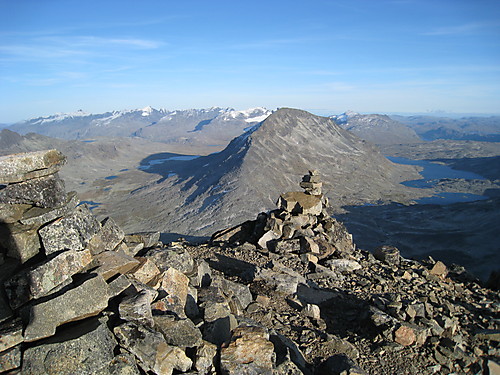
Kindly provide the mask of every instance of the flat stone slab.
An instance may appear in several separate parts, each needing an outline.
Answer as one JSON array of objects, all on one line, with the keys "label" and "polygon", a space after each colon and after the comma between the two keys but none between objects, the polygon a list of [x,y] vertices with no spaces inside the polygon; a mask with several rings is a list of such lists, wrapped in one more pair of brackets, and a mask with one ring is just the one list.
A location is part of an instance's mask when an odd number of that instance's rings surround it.
[{"label": "flat stone slab", "polygon": [[39,230],[39,234],[43,244],[46,254],[48,255],[61,250],[83,250],[92,237],[100,230],[101,225],[90,211],[86,204],[77,207],[71,214],[70,214],[47,225]]},{"label": "flat stone slab", "polygon": [[12,321],[6,322],[0,325],[0,353],[19,344],[23,342],[22,329],[23,329],[21,319],[17,319]]},{"label": "flat stone slab", "polygon": [[46,208],[34,207],[29,210],[22,215],[22,218],[19,219],[22,224],[29,225],[42,225],[66,215],[76,208],[79,202],[76,192],[71,192],[67,194],[66,200],[64,204],[59,207],[53,208]]},{"label": "flat stone slab", "polygon": [[72,250],[63,252],[45,263],[34,268],[15,275],[5,282],[5,290],[10,302],[12,308],[16,309],[30,300],[38,298],[47,294],[53,289],[71,278],[71,276],[80,271],[92,261],[92,256],[89,250],[77,251]]},{"label": "flat stone slab", "polygon": [[35,347],[31,347],[24,351],[22,373],[27,375],[50,374],[72,374],[89,375],[99,373],[98,371],[107,367],[114,357],[114,348],[117,344],[113,334],[105,324],[96,319],[93,319],[79,324],[67,331],[61,333]]},{"label": "flat stone slab", "polygon": [[303,192],[288,192],[280,196],[277,203],[278,207],[284,210],[293,214],[304,214],[319,215],[322,211],[323,206],[321,199],[321,195],[313,195],[307,194]]},{"label": "flat stone slab", "polygon": [[40,240],[37,231],[38,227],[34,226],[22,226],[20,225],[15,228],[16,224],[8,224],[6,225],[0,225],[0,243],[7,251],[7,255],[12,258],[17,259],[22,263],[24,263],[39,253],[41,248]]},{"label": "flat stone slab", "polygon": [[30,320],[24,332],[24,339],[29,342],[52,336],[54,335],[57,327],[66,323],[76,321],[99,314],[103,310],[107,307],[109,297],[107,284],[101,276],[97,275],[75,288],[68,291],[57,297],[39,304],[32,306],[30,313]]},{"label": "flat stone slab", "polygon": [[101,275],[107,280],[114,276],[118,274],[125,274],[133,269],[138,266],[140,262],[134,258],[127,255],[121,252],[105,251],[95,256],[95,260],[99,266],[95,272]]},{"label": "flat stone slab", "polygon": [[52,174],[60,170],[62,166],[66,162],[66,158],[63,154],[53,148],[52,150],[38,151],[26,153],[19,153],[0,157],[0,183],[3,184],[19,182]]},{"label": "flat stone slab", "polygon": [[25,212],[33,206],[26,204],[12,204],[0,203],[0,223],[14,223],[20,220]]},{"label": "flat stone slab", "polygon": [[63,205],[66,199],[65,183],[59,177],[57,173],[52,175],[46,176],[28,180],[23,182],[7,185],[4,189],[0,190],[0,203],[17,204],[30,204],[38,207],[47,208],[53,208]]},{"label": "flat stone slab", "polygon": [[175,320],[174,316],[168,315],[153,316],[155,329],[163,334],[167,342],[172,345],[182,347],[196,347],[202,344],[202,334],[201,332],[190,319]]},{"label": "flat stone slab", "polygon": [[3,352],[0,352],[0,373],[19,368],[21,365],[21,355],[22,357],[21,349],[21,345],[17,346],[9,349]]},{"label": "flat stone slab", "polygon": [[115,222],[112,218],[108,217],[101,222],[101,228],[99,232],[89,242],[88,246],[91,250],[93,254],[97,254],[105,251],[109,251],[113,250],[121,243],[125,236],[123,231]]}]

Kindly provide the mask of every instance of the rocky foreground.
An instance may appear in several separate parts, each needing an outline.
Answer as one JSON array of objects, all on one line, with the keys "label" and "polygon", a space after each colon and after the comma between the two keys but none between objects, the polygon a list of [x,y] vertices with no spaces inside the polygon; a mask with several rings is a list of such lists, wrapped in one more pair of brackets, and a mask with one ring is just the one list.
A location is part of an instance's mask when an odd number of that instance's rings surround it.
[{"label": "rocky foreground", "polygon": [[256,219],[214,234],[210,243],[198,245],[181,242],[162,245],[156,232],[125,234],[110,217],[99,222],[85,205],[80,205],[75,193],[66,193],[63,182],[57,174],[65,159],[58,151],[49,151],[0,157],[0,372],[12,374],[283,374],[500,374],[499,292],[483,287],[461,267],[444,265],[431,259],[422,263],[402,258],[395,247],[381,247],[373,254],[356,248],[344,226],[326,214],[320,176],[311,170],[299,185],[306,191],[281,194],[276,210],[258,215]]}]

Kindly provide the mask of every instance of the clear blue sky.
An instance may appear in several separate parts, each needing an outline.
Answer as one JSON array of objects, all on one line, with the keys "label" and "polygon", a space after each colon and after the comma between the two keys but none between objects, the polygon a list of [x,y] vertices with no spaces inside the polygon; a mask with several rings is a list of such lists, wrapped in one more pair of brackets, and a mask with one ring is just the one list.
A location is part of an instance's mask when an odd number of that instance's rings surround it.
[{"label": "clear blue sky", "polygon": [[251,1],[85,0],[0,0],[0,122],[12,122],[36,116],[81,110],[96,113],[112,110],[140,108],[150,105],[156,108],[179,109],[219,106],[241,109],[263,105],[271,109],[287,106],[334,114],[349,110],[378,113],[439,111],[454,112],[500,113],[500,0],[372,0]]}]

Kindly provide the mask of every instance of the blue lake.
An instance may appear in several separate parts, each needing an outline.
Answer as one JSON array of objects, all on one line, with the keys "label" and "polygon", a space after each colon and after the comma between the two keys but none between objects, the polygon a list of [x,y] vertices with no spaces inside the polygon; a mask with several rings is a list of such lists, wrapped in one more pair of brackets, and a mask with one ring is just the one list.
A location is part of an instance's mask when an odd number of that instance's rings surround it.
[{"label": "blue lake", "polygon": [[[406,181],[401,184],[409,187],[420,188],[431,188],[435,186],[436,180],[447,179],[485,180],[486,179],[482,176],[472,172],[453,169],[445,165],[425,160],[414,160],[401,157],[393,157],[385,156],[392,162],[400,164],[421,166],[423,170],[419,172],[423,177],[422,179]],[[448,204],[462,202],[468,202],[486,199],[488,198],[481,195],[461,193],[456,193],[442,192],[430,197],[422,198],[416,201],[420,204]]]}]

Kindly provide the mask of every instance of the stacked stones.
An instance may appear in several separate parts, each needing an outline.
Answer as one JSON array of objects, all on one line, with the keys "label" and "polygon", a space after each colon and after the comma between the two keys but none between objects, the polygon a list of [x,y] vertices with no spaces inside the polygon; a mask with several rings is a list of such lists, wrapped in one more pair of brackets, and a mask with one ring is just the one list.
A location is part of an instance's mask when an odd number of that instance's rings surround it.
[{"label": "stacked stones", "polygon": [[214,276],[207,262],[194,260],[180,244],[164,245],[159,241],[159,232],[125,234],[110,217],[99,222],[85,205],[80,205],[75,193],[66,194],[63,183],[56,174],[66,159],[56,149],[42,152],[18,154],[0,158],[0,218],[2,227],[0,257],[0,372],[31,374],[170,374],[174,371],[196,374],[215,374],[216,366],[227,374],[252,373],[271,374],[275,365],[274,349],[268,330],[238,317],[252,301],[252,295],[247,286]]},{"label": "stacked stones", "polygon": [[319,260],[326,258],[335,253],[339,254],[351,254],[355,247],[352,240],[352,236],[341,223],[330,216],[327,212],[328,200],[321,192],[322,184],[319,173],[315,170],[310,170],[308,174],[303,177],[300,185],[305,192],[290,192],[281,194],[277,202],[278,209],[265,213],[259,214],[256,220],[247,222],[235,227],[215,233],[212,237],[212,243],[221,242],[238,243],[249,242],[267,250],[278,253],[298,253],[305,262],[311,261],[315,263]]}]

